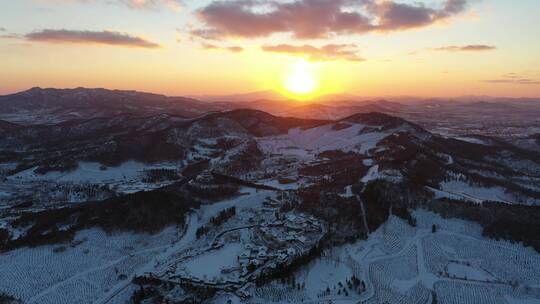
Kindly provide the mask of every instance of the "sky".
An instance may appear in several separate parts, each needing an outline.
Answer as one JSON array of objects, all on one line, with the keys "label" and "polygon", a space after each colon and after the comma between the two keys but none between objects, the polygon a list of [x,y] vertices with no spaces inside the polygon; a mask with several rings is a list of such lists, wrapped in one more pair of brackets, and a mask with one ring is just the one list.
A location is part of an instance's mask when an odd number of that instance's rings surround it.
[{"label": "sky", "polygon": [[230,0],[0,0],[0,94],[8,94],[37,86],[62,88],[85,87],[98,87],[144,91],[173,95],[223,95],[272,90],[292,95],[311,96],[334,93],[344,93],[361,96],[405,96],[444,97],[474,95],[521,97],[540,97],[540,4],[538,0],[431,0],[425,1],[395,0]]}]

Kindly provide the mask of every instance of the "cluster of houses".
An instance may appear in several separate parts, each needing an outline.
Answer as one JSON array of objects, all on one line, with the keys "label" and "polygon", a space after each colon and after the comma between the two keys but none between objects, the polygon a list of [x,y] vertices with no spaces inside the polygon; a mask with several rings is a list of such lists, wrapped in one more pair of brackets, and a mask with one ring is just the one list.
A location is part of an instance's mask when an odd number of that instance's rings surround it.
[{"label": "cluster of houses", "polygon": [[[263,204],[264,212],[256,212],[252,215],[239,215],[240,222],[251,225],[237,227],[222,233],[216,237],[208,250],[218,250],[227,244],[242,242],[240,236],[236,231],[246,229],[250,231],[250,241],[244,241],[243,247],[236,257],[237,263],[224,266],[218,271],[222,274],[217,277],[209,278],[195,277],[188,272],[176,271],[175,279],[193,284],[218,288],[226,290],[230,289],[242,294],[242,297],[248,296],[248,292],[239,287],[245,286],[260,274],[270,272],[282,265],[289,263],[295,258],[309,251],[320,239],[324,233],[324,227],[321,221],[310,215],[292,212],[281,212],[280,208],[287,193],[283,193],[279,201],[268,198]],[[202,174],[198,177],[196,182],[202,184],[211,181],[211,175]]]},{"label": "cluster of houses", "polygon": [[194,178],[189,181],[188,184],[191,189],[194,190],[200,194],[211,195],[211,194],[234,193],[237,189],[236,185],[229,183],[221,183],[216,180],[216,177],[213,172],[209,170],[205,170]]},{"label": "cluster of houses", "polygon": [[290,258],[295,256],[300,253],[297,249],[291,247],[289,248],[285,248],[275,251],[268,251],[267,247],[263,246],[254,246],[250,244],[246,244],[245,251],[238,256],[238,261],[241,267],[246,268],[250,265],[259,266],[264,265],[266,262],[271,261],[267,266],[271,268],[275,268],[279,264],[286,263]]},{"label": "cluster of houses", "polygon": [[277,219],[268,223],[264,223],[260,225],[259,229],[263,238],[268,242],[281,246],[286,246],[294,244],[303,245],[309,244],[313,242],[313,239],[318,239],[322,230],[321,224],[318,220],[311,216],[307,216],[291,214],[287,214],[283,219]]},{"label": "cluster of houses", "polygon": [[248,267],[258,267],[263,266],[271,269],[288,262],[298,255],[309,250],[320,238],[323,232],[323,228],[321,222],[312,216],[291,213],[279,214],[277,207],[278,203],[268,199],[265,203],[265,208],[271,208],[276,214],[275,219],[263,222],[254,229],[260,238],[261,244],[269,244],[272,248],[262,245],[246,244],[245,249],[238,257],[239,264],[246,274]]},{"label": "cluster of houses", "polygon": [[204,171],[188,182],[190,186],[203,188],[212,186],[214,183],[214,177],[212,173],[208,170]]},{"label": "cluster of houses", "polygon": [[269,258],[274,257],[268,253],[268,248],[264,246],[255,246],[251,244],[246,244],[245,251],[241,253],[238,257],[239,264],[243,267],[247,267],[250,265],[255,265],[257,266],[265,263]]}]

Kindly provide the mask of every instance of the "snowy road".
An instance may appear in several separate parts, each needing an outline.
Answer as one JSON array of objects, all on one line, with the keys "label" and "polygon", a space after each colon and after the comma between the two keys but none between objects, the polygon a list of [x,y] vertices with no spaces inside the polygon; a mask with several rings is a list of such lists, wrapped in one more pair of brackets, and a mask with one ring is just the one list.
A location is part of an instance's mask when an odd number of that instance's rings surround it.
[{"label": "snowy road", "polygon": [[141,267],[130,276],[124,282],[112,287],[110,291],[93,303],[106,304],[122,291],[130,285],[135,276],[139,276],[151,271],[155,270],[155,265],[159,264],[167,260],[168,257],[178,251],[184,248],[196,238],[196,231],[199,226],[198,223],[198,214],[194,212],[189,214],[186,224],[184,234],[180,240],[171,246],[162,246],[155,249],[161,249],[166,248],[164,251],[158,254],[149,262],[145,266]]},{"label": "snowy road", "polygon": [[117,295],[131,284],[132,279],[136,276],[140,276],[149,273],[154,273],[159,277],[167,271],[168,267],[179,262],[183,258],[176,255],[190,246],[196,239],[196,233],[198,229],[208,223],[212,217],[216,216],[220,212],[231,207],[257,207],[262,202],[263,198],[270,195],[273,191],[252,191],[250,195],[237,197],[221,202],[203,206],[198,210],[192,211],[187,217],[183,235],[178,241],[171,245],[163,246],[154,250],[163,250],[158,253],[147,263],[143,266],[138,268],[127,280],[111,288],[111,290],[94,303],[104,304],[110,302]]}]

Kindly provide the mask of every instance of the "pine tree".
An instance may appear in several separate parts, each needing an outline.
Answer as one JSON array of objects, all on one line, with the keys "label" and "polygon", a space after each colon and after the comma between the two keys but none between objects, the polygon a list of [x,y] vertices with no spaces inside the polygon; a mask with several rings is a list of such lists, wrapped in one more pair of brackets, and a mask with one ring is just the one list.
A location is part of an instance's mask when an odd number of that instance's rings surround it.
[{"label": "pine tree", "polygon": [[437,296],[435,292],[436,291],[432,291],[432,304],[436,304],[438,303]]}]

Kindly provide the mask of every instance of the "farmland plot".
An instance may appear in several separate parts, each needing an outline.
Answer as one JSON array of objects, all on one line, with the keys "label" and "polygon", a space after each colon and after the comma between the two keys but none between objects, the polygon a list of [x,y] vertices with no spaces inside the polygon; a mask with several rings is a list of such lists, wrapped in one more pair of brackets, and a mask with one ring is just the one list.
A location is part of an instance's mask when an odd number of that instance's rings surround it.
[{"label": "farmland plot", "polygon": [[18,298],[28,303],[88,303],[97,298],[116,284],[122,283],[140,267],[148,262],[158,252],[164,249],[177,237],[175,228],[171,227],[154,236],[123,233],[108,235],[100,229],[91,229],[79,232],[76,237],[77,242],[55,245],[50,245],[33,248],[23,248],[0,254],[0,290]]}]

